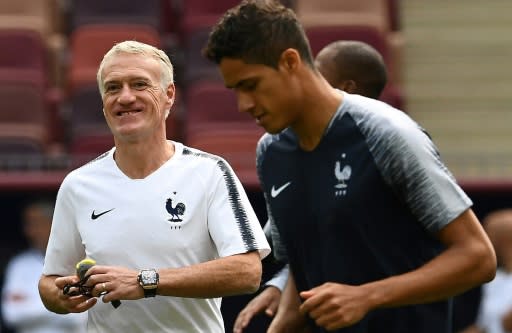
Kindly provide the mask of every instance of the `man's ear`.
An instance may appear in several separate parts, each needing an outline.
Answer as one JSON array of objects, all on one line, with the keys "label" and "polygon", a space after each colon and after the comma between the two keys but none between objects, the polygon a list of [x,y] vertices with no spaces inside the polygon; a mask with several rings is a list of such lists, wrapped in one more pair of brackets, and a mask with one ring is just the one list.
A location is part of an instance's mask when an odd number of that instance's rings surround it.
[{"label": "man's ear", "polygon": [[168,99],[168,103],[170,103],[171,107],[174,103],[176,90],[174,83],[171,83],[168,87],[166,92]]},{"label": "man's ear", "polygon": [[292,70],[292,71],[297,69],[302,62],[300,55],[297,50],[292,48],[288,48],[282,52],[279,61],[278,67],[288,71]]},{"label": "man's ear", "polygon": [[335,87],[337,88],[351,94],[356,93],[358,86],[357,88],[357,83],[353,80],[344,80],[346,81],[342,81]]}]

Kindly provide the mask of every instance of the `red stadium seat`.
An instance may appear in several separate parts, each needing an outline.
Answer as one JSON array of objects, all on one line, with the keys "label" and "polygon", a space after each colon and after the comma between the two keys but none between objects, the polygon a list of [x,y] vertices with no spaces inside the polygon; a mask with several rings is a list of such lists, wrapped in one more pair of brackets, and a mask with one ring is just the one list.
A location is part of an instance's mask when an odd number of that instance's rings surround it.
[{"label": "red stadium seat", "polygon": [[210,129],[204,128],[200,131],[196,131],[190,134],[187,141],[187,145],[201,150],[221,156],[227,160],[244,186],[250,190],[260,190],[256,169],[256,146],[259,139],[264,134],[264,130],[254,124],[245,125],[229,123],[221,124],[212,125]]},{"label": "red stadium seat", "polygon": [[0,52],[0,80],[3,79],[30,82],[44,90],[48,85],[48,79],[49,73],[47,59],[47,49],[43,39],[37,31],[28,29],[6,29],[0,29],[0,45],[9,45]]},{"label": "red stadium seat", "polygon": [[352,25],[366,25],[371,26],[383,33],[389,32],[390,28],[390,21],[387,0],[345,0],[341,1],[325,0],[296,0],[295,6],[298,18],[305,27],[316,26],[330,26],[337,25],[341,26]]},{"label": "red stadium seat", "polygon": [[103,153],[109,150],[114,146],[114,142],[113,138],[111,134],[98,134],[96,135],[92,134],[88,136],[81,138],[76,138],[77,140],[73,142],[69,150],[71,158],[71,163],[73,167],[77,167],[86,163],[97,157]]},{"label": "red stadium seat", "polygon": [[185,56],[184,81],[185,87],[192,85],[197,81],[204,80],[222,82],[222,78],[216,65],[212,62],[204,57],[201,52],[202,48],[206,45],[209,34],[209,30],[202,29],[204,30],[198,30],[192,33],[187,40],[184,46],[185,50]]},{"label": "red stadium seat", "polygon": [[147,0],[143,1],[133,0],[74,0],[70,2],[70,30],[72,31],[80,26],[88,24],[138,24],[147,25],[159,31],[162,29],[162,17],[161,12],[163,5],[161,0]]},{"label": "red stadium seat", "polygon": [[390,49],[390,42],[388,37],[373,27],[363,25],[355,26],[340,26],[335,25],[331,26],[311,26],[306,28],[306,33],[309,39],[314,57],[324,46],[334,41],[341,40],[355,40],[364,42],[375,48],[383,57],[388,69],[389,77],[389,81],[395,85],[399,84],[400,73],[402,65],[399,59],[394,59]]},{"label": "red stadium seat", "polygon": [[49,133],[48,115],[44,98],[43,93],[39,88],[29,84],[13,82],[0,81],[0,139],[3,143],[5,150],[9,146],[13,149],[20,149],[20,151],[33,151],[35,146],[39,148],[40,152],[44,152],[47,148]]},{"label": "red stadium seat", "polygon": [[396,86],[392,84],[387,84],[382,93],[379,99],[394,107],[403,111],[406,112],[405,98],[403,92]]},{"label": "red stadium seat", "polygon": [[192,33],[198,30],[208,29],[211,27],[217,22],[227,9],[239,4],[241,0],[217,0],[213,1],[197,0],[187,0],[182,2],[182,6],[181,33],[183,40],[185,41],[190,37]]},{"label": "red stadium seat", "polygon": [[233,124],[242,126],[247,124],[256,127],[254,121],[249,115],[239,112],[236,96],[234,92],[228,89],[221,82],[201,81],[192,85],[187,89],[185,99],[186,114],[185,123],[185,130],[184,137],[187,142],[189,134],[200,131],[205,127],[210,128],[216,124]]},{"label": "red stadium seat", "polygon": [[310,42],[310,45],[314,56],[324,47],[330,43],[339,40],[352,40],[364,42],[376,49],[382,56],[387,64],[390,62],[387,40],[383,34],[371,26],[357,25],[359,26],[343,26],[334,25],[330,26],[313,26],[306,28],[306,33]]}]

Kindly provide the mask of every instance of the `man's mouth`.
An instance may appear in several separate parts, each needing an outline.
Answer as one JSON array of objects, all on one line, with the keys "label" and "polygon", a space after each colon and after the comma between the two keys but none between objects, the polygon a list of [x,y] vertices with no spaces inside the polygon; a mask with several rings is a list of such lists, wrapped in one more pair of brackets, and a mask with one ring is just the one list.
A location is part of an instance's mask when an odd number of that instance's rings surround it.
[{"label": "man's mouth", "polygon": [[139,109],[135,110],[131,110],[119,111],[116,113],[116,116],[123,116],[135,114],[141,112],[141,110]]},{"label": "man's mouth", "polygon": [[259,124],[264,116],[265,116],[265,113],[261,113],[263,114],[255,115],[254,116],[254,117],[257,123]]}]

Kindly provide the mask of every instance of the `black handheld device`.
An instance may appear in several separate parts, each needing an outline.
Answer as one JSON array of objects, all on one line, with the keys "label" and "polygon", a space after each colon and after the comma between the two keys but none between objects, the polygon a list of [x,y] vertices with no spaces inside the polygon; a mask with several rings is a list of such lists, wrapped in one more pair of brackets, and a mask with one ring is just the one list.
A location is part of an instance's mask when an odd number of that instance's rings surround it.
[{"label": "black handheld device", "polygon": [[[64,294],[75,295],[80,294],[84,295],[91,296],[91,288],[84,286],[89,276],[84,275],[90,268],[96,264],[95,260],[88,258],[82,260],[76,264],[76,273],[80,280],[77,285],[68,285],[64,287]],[[113,308],[118,308],[122,303],[118,300],[114,300],[110,303],[115,307]],[[78,288],[78,292],[71,291],[73,286],[74,287]]]}]

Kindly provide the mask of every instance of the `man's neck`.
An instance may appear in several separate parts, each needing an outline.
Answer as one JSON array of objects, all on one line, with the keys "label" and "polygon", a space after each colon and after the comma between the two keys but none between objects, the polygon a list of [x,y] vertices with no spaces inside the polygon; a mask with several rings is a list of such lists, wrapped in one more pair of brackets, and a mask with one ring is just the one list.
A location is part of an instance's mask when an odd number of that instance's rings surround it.
[{"label": "man's neck", "polygon": [[332,118],[336,112],[343,99],[343,95],[329,85],[325,80],[321,79],[309,89],[305,92],[305,101],[303,111],[303,115],[299,122],[291,126],[299,139],[299,144],[302,149],[306,151],[311,151],[315,149],[320,142]]},{"label": "man's neck", "polygon": [[116,144],[116,150],[114,154],[115,161],[119,169],[128,177],[134,179],[141,179],[145,178],[162,166],[165,163],[175,154],[175,147],[173,142],[166,140],[156,144],[147,142],[141,143],[130,143]]}]

